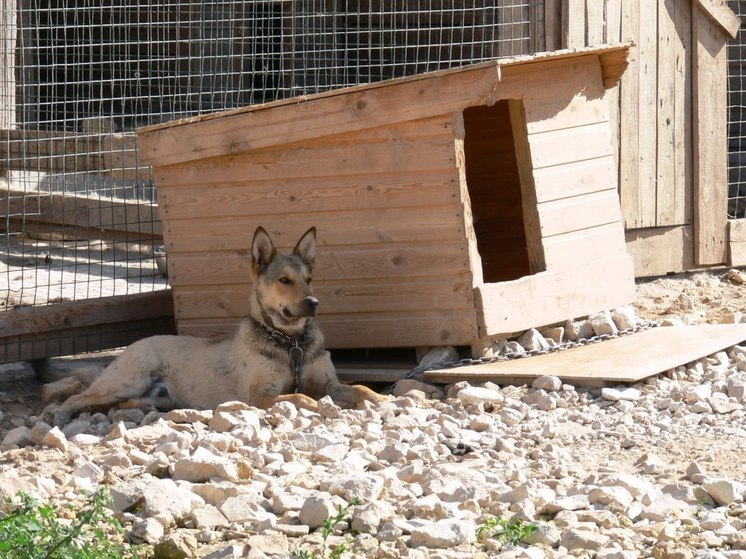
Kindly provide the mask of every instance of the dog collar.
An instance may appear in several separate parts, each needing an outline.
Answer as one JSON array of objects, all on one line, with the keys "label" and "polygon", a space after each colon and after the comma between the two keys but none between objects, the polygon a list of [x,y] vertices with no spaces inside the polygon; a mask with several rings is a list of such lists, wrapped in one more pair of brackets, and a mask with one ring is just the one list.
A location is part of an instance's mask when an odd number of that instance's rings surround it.
[{"label": "dog collar", "polygon": [[287,348],[292,370],[295,378],[295,385],[294,392],[299,393],[302,380],[302,365],[305,353],[302,344],[306,344],[312,339],[306,328],[300,335],[294,338],[278,330],[271,328],[264,324],[252,318],[255,323],[263,328],[271,339]]}]

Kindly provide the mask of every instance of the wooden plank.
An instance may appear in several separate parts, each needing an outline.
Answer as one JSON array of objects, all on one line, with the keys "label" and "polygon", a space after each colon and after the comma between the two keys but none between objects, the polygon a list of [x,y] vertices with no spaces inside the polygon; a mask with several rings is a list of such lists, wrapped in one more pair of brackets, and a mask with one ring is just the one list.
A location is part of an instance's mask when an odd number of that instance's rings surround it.
[{"label": "wooden plank", "polygon": [[[620,104],[619,161],[619,178],[620,198],[625,227],[629,229],[641,227],[641,208],[639,144],[639,84],[640,78],[639,69],[640,63],[639,50],[636,48],[630,51],[629,67],[622,77],[619,87],[620,93]],[[637,41],[639,36],[639,2],[635,0],[621,0],[621,39]]]},{"label": "wooden plank", "polygon": [[575,161],[568,163],[534,170],[534,177],[537,200],[540,204],[552,201],[609,189],[616,189],[617,179],[615,162],[612,157],[606,155],[601,157],[580,161]]},{"label": "wooden plank", "polygon": [[549,269],[560,267],[564,265],[580,264],[609,256],[626,254],[625,237],[620,222],[567,233],[544,239],[543,243],[546,262]]},{"label": "wooden plank", "polygon": [[656,226],[657,192],[656,178],[657,146],[657,54],[658,47],[657,38],[657,1],[650,0],[646,2],[640,2],[640,20],[638,49],[639,63],[638,67],[639,77],[638,103],[639,107],[639,137],[638,141],[639,175],[640,203],[638,220],[636,227]]},{"label": "wooden plank", "polygon": [[540,204],[538,208],[538,218],[541,225],[541,238],[546,239],[556,235],[560,235],[580,230],[617,223],[620,231],[623,230],[617,192],[614,188]]},{"label": "wooden plank", "polygon": [[694,75],[693,116],[694,124],[693,145],[694,247],[696,265],[714,265],[726,262],[727,193],[728,189],[727,164],[727,75],[726,42],[720,28],[698,10],[693,11],[692,34],[695,47],[694,62]]},{"label": "wooden plank", "polygon": [[282,180],[295,179],[368,175],[391,172],[406,173],[441,170],[455,168],[455,157],[452,138],[434,138],[415,142],[369,144],[363,143],[342,147],[331,147],[326,145],[304,146],[297,149],[267,150],[248,153],[237,156],[217,157],[182,165],[156,168],[155,179],[159,187],[170,186],[205,185],[205,179],[209,177],[209,186],[250,183],[256,181],[277,180],[277,167],[282,167]]},{"label": "wooden plank", "polygon": [[49,192],[17,190],[0,187],[0,203],[6,210],[8,216],[23,217],[26,221],[74,227],[99,229],[115,231],[136,231],[149,236],[161,236],[161,228],[157,205],[142,201],[118,201],[108,198]]},{"label": "wooden plank", "polygon": [[545,49],[548,51],[555,51],[561,49],[562,23],[562,0],[544,0],[544,8]]},{"label": "wooden plank", "polygon": [[704,325],[655,328],[598,343],[553,353],[515,360],[448,369],[429,371],[422,375],[426,381],[441,383],[449,383],[465,380],[476,382],[490,381],[500,383],[503,378],[518,378],[524,383],[549,372],[568,383],[581,384],[588,382],[623,383],[636,382],[697,360],[743,342],[746,338],[746,324],[729,325]]},{"label": "wooden plank", "polygon": [[[605,156],[612,156],[611,134],[607,121],[597,124],[546,132],[539,134],[532,134],[528,137],[530,145],[532,166],[536,169],[569,163],[575,161],[588,160]],[[568,150],[566,146],[573,146],[573,150]]]},{"label": "wooden plank", "polygon": [[561,268],[550,270],[516,280],[499,283],[482,285],[475,288],[476,301],[481,338],[517,332],[530,328],[555,323],[574,316],[581,316],[627,304],[635,299],[633,260],[627,255],[609,257]]},{"label": "wooden plank", "polygon": [[42,172],[104,172],[109,171],[120,177],[126,168],[133,178],[148,179],[148,168],[137,169],[137,146],[136,137],[132,134],[102,134],[87,135],[65,132],[2,129],[0,133],[0,153],[5,168],[12,170]]},{"label": "wooden plank", "polygon": [[693,199],[692,186],[692,103],[692,53],[694,49],[692,42],[692,11],[691,4],[687,1],[677,0],[674,19],[675,29],[674,53],[675,57],[674,116],[675,137],[674,142],[674,175],[678,190],[683,198],[683,213],[680,217],[680,223],[692,223],[692,203]]},{"label": "wooden plank", "polygon": [[523,105],[520,101],[514,100],[509,102],[510,118],[515,148],[515,154],[520,180],[521,202],[523,217],[523,226],[530,273],[540,272],[546,269],[543,247],[541,241],[543,224],[540,219],[533,177],[533,169],[530,163],[531,159],[531,147],[526,126],[526,116],[523,109]]},{"label": "wooden plank", "polygon": [[[621,27],[622,17],[621,11],[622,5],[622,0],[604,0],[604,6],[606,22],[604,39],[607,44],[614,44],[622,41],[622,31]],[[612,137],[612,142],[614,153],[614,160],[617,165],[616,169],[618,170],[619,158],[620,114],[620,85],[618,85],[608,90],[605,97],[608,103],[609,113],[609,120]],[[616,181],[618,186],[618,175]]]},{"label": "wooden plank", "polygon": [[139,156],[145,163],[161,166],[226,155],[360,130],[379,127],[446,114],[474,105],[490,104],[499,99],[518,98],[524,96],[520,85],[507,79],[509,75],[534,74],[563,60],[592,56],[604,61],[600,54],[628,50],[628,44],[518,57],[392,80],[319,94],[228,111],[212,116],[197,117],[163,125],[149,126],[138,129]]},{"label": "wooden plank", "polygon": [[724,0],[694,0],[694,4],[700,9],[702,13],[729,35],[731,39],[736,39],[739,30],[741,25],[741,20],[728,6]]},{"label": "wooden plank", "polygon": [[588,46],[604,44],[605,24],[604,3],[597,0],[585,0],[586,24],[586,38]]},{"label": "wooden plank", "polygon": [[154,335],[175,334],[176,332],[173,316],[166,316],[121,322],[104,322],[96,325],[66,328],[51,331],[25,334],[17,336],[0,336],[0,363],[32,360],[59,356],[63,356],[123,347],[143,338]]},{"label": "wooden plank", "polygon": [[562,48],[572,49],[588,45],[586,38],[586,5],[585,0],[562,0],[562,21],[563,25],[562,34]]},{"label": "wooden plank", "polygon": [[31,307],[21,307],[0,312],[0,331],[7,335],[17,336],[27,334],[37,334],[42,332],[99,325],[109,322],[126,322],[173,315],[173,303],[170,289],[131,295],[105,297],[80,301],[61,302],[43,306]]},{"label": "wooden plank", "polygon": [[654,228],[630,230],[626,232],[627,250],[634,260],[636,277],[645,277],[665,275],[669,273],[677,273],[695,268],[693,257],[693,237],[691,225],[662,228]]},{"label": "wooden plank", "polygon": [[746,266],[746,219],[728,220],[729,254],[728,266]]},{"label": "wooden plank", "polygon": [[[352,316],[326,316],[320,323],[326,339],[326,347],[332,349],[355,348],[412,347],[421,346],[454,345],[468,345],[479,339],[474,311],[467,313],[442,312],[437,310],[412,313],[398,313]],[[179,334],[216,338],[223,338],[230,335],[235,329],[237,323],[235,319],[179,320]]]},{"label": "wooden plank", "polygon": [[254,182],[204,185],[164,186],[159,188],[159,210],[169,219],[200,219],[262,215],[271,220],[286,213],[303,213],[327,211],[332,207],[339,211],[370,210],[451,206],[458,210],[458,176],[455,168],[449,171],[443,170],[431,172],[365,174],[335,179],[332,183],[330,177],[265,180]]},{"label": "wooden plank", "polygon": [[[365,248],[324,247],[323,253],[318,255],[314,275],[315,279],[334,280],[363,279],[389,276],[398,279],[406,277],[425,277],[435,274],[457,274],[470,271],[464,242],[437,245],[423,244],[382,244]],[[183,254],[169,264],[169,279],[172,286],[242,283],[249,277],[250,254],[247,249],[215,253],[201,253]]]},{"label": "wooden plank", "polygon": [[[446,311],[473,311],[474,305],[470,276],[463,274],[426,278],[402,279],[374,278],[360,280],[334,281],[314,280],[314,291],[320,301],[319,314],[323,321],[324,314],[353,314],[364,313],[415,312],[426,309],[436,309]],[[241,284],[202,285],[177,287],[174,295],[177,320],[183,318],[241,317],[248,313],[248,297],[251,287],[248,281]]]},{"label": "wooden plank", "polygon": [[[676,180],[675,157],[675,145],[677,132],[675,115],[676,61],[677,52],[674,45],[677,41],[674,20],[676,5],[681,0],[657,0],[658,11],[657,86],[657,128],[655,192],[656,197],[655,222],[656,226],[670,226],[684,223],[684,193]],[[678,131],[682,136],[684,131]]]},{"label": "wooden plank", "polygon": [[376,211],[373,220],[370,209],[317,211],[296,213],[283,213],[280,208],[278,213],[243,215],[238,219],[233,216],[219,216],[202,219],[170,219],[167,228],[166,248],[171,253],[179,253],[244,249],[249,247],[254,226],[261,225],[265,227],[280,250],[291,250],[299,237],[312,225],[317,226],[319,243],[328,246],[421,242],[455,242],[463,238],[464,217],[454,203],[452,206],[411,208],[383,208]]}]

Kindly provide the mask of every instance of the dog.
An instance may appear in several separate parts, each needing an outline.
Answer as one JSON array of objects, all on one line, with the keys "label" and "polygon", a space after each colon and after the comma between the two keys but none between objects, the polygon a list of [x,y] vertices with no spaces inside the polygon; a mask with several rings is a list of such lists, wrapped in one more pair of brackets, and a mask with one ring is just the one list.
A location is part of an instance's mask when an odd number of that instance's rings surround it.
[{"label": "dog", "polygon": [[187,336],[155,336],[135,342],[113,361],[83,392],[71,396],[52,411],[54,424],[61,425],[82,410],[109,408],[114,406],[164,410],[180,407],[204,409],[213,409],[223,402],[239,400],[253,406],[266,409],[278,402],[289,401],[300,407],[316,411],[318,398],[329,395],[335,403],[345,407],[359,406],[363,401],[380,402],[387,398],[362,385],[346,385],[339,381],[329,353],[324,347],[324,338],[315,318],[319,301],[313,294],[311,284],[316,252],[316,230],[313,226],[301,236],[291,254],[278,253],[265,228],[257,227],[251,245],[251,273],[253,284],[249,300],[249,313],[240,323],[234,335],[229,339],[217,341]]}]

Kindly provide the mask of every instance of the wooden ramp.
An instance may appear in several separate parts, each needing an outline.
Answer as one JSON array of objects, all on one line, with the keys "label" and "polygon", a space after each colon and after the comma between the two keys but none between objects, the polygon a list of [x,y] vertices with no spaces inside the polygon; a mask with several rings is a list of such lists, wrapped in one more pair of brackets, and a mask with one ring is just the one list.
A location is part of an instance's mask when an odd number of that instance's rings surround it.
[{"label": "wooden ramp", "polygon": [[691,362],[742,342],[746,339],[746,324],[730,324],[726,325],[705,325],[655,328],[598,343],[543,355],[493,363],[429,371],[422,374],[424,380],[439,383],[450,383],[465,380],[473,382],[523,383],[543,375],[554,375],[571,384],[588,385],[600,385],[635,382]]}]

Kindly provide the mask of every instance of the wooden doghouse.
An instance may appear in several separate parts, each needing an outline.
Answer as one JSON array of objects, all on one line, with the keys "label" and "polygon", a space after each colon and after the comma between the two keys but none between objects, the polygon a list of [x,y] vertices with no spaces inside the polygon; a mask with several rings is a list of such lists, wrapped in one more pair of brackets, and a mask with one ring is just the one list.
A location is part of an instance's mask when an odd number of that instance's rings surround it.
[{"label": "wooden doghouse", "polygon": [[297,98],[139,129],[140,158],[153,166],[179,332],[202,336],[228,333],[247,310],[251,237],[257,224],[268,229],[281,249],[291,249],[301,232],[316,224],[319,244],[314,282],[321,302],[320,317],[330,348],[465,345],[493,336],[553,323],[628,303],[634,298],[633,263],[626,251],[617,190],[618,182],[605,92],[616,84],[626,66],[629,44],[519,57]]}]

